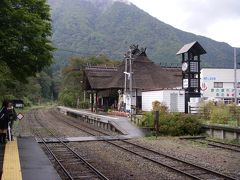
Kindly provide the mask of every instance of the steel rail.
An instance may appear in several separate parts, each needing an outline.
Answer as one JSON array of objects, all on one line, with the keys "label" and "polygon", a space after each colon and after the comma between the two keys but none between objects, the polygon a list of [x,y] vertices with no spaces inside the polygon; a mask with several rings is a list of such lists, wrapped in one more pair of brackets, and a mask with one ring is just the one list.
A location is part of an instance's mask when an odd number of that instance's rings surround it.
[{"label": "steel rail", "polygon": [[[39,132],[40,131],[38,131],[31,126],[30,127],[32,131],[34,135],[35,133],[42,141],[44,145],[47,150],[53,157],[58,164],[62,169],[65,174],[69,179],[74,180],[74,179],[66,169],[60,161],[55,155],[52,150],[49,150],[51,149],[47,146],[46,142]],[[36,119],[35,112],[33,111],[34,118]]]},{"label": "steel rail", "polygon": [[[76,152],[70,147],[59,138],[56,136],[55,136],[53,132],[48,129],[47,129],[50,134],[52,134],[52,136],[53,136],[63,145],[69,150],[84,163],[86,163],[84,164],[88,166],[87,167],[91,169],[97,176],[98,177],[103,180],[107,180],[109,179],[105,176],[99,171],[88,162]],[[39,120],[36,116],[36,114],[34,114],[36,122],[37,121],[43,128],[44,126]],[[45,143],[46,145],[46,141],[43,139]]]},{"label": "steel rail", "polygon": [[[212,174],[222,177],[226,179],[232,180],[236,180],[235,178],[221,173],[216,171],[212,170],[206,168],[189,162],[183,160],[166,154],[160,153],[151,149],[138,145],[134,143],[129,142],[125,140],[121,140],[121,142],[124,142],[140,148],[148,151],[170,159],[181,162],[199,169],[205,171],[206,171]],[[151,161],[155,163],[160,164],[171,169],[176,171],[182,174],[184,174],[192,178],[197,179],[201,179],[201,178],[180,170],[174,167],[172,167],[166,164],[156,161],[145,156],[143,156],[131,150],[125,148],[112,142],[106,141],[106,140],[104,141],[120,148],[132,153],[143,158]],[[65,123],[70,125],[87,133],[91,135],[96,135],[85,130],[76,125],[74,125],[66,121],[62,118],[61,117],[61,121],[65,122]],[[86,127],[94,131],[101,132],[92,128]],[[108,135],[107,133],[100,132],[103,133],[101,134]]]},{"label": "steel rail", "polygon": [[[240,150],[231,148],[232,147],[228,147],[221,145],[215,144],[211,142],[205,142],[194,140],[196,142],[209,145],[210,146],[220,148],[229,150],[237,152],[240,152]],[[220,142],[219,144],[221,144]],[[227,145],[226,143],[225,145]]]},{"label": "steel rail", "polygon": [[132,143],[124,140],[122,141],[126,143],[140,148],[151,152],[165,157],[168,158],[178,161],[182,163],[184,163],[188,165],[193,166],[200,169],[201,170],[203,170],[214,174],[218,176],[220,176],[227,179],[236,180],[234,177],[228,176],[219,172],[212,170],[206,168],[195,164],[191,163],[175,157],[162,153],[160,153],[151,149],[149,149],[147,148],[134,143]]},{"label": "steel rail", "polygon": [[49,153],[53,156],[56,161],[60,166],[69,179],[74,180],[74,179],[63,165],[60,161],[55,155],[51,149],[47,146],[46,142],[42,136],[37,132],[34,133],[36,133],[39,138],[40,136],[40,138],[42,141],[45,147]]},{"label": "steel rail", "polygon": [[[90,132],[86,130],[79,127],[78,125],[72,124],[68,121],[64,121],[66,120],[62,117],[58,117],[57,118],[56,114],[53,114],[53,112],[50,112],[52,116],[55,116],[54,117],[59,119],[60,118],[60,120],[66,124],[67,124],[78,129],[79,129],[84,132],[91,135],[96,136],[98,135],[90,133],[88,133]],[[100,133],[104,135],[110,135],[110,134],[102,132],[102,131],[95,129],[87,126],[83,126],[86,127],[88,129],[90,129],[96,132]],[[75,121],[74,123],[76,123]]]},{"label": "steel rail", "polygon": [[[213,140],[211,140],[207,139],[205,140],[210,142],[210,145],[216,145],[213,143],[220,144],[222,144],[218,146],[221,147],[225,149],[228,149],[233,151],[240,152],[240,145],[227,143],[217,141]],[[237,148],[239,149],[230,148],[233,147]],[[230,147],[225,147],[228,146]],[[224,146],[221,146],[222,145]]]},{"label": "steel rail", "polygon": [[233,144],[221,142],[214,140],[207,139],[207,141],[219,143],[219,144],[230,145],[231,146],[240,148],[240,145],[236,144]]},{"label": "steel rail", "polygon": [[[217,141],[213,140],[205,139],[186,139],[188,140],[199,143],[208,145],[214,147],[225,149],[237,152],[240,152],[240,145],[235,144],[231,144]],[[186,138],[181,138],[184,139]],[[238,149],[235,149],[236,148]]]}]

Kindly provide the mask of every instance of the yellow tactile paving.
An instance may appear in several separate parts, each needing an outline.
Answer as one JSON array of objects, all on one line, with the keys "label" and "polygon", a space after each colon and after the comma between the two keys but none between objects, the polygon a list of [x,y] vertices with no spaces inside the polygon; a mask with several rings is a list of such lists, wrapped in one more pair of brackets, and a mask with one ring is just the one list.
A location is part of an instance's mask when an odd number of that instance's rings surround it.
[{"label": "yellow tactile paving", "polygon": [[8,141],[5,147],[4,159],[3,166],[3,171],[1,179],[4,180],[22,180],[22,176],[20,162],[18,149],[17,140],[9,142]]}]

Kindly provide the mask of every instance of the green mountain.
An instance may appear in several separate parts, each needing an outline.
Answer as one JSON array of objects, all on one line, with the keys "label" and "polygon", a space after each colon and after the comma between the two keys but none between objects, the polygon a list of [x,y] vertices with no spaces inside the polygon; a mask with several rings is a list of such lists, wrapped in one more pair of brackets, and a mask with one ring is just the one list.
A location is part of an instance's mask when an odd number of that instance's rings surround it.
[{"label": "green mountain", "polygon": [[202,63],[210,67],[233,67],[233,48],[229,45],[227,43],[215,41],[209,38],[182,31],[156,19],[134,5],[120,0],[48,0],[52,10],[53,32],[53,40],[55,47],[59,48],[56,52],[55,56],[57,60],[57,68],[61,68],[61,66],[66,64],[68,58],[72,56],[80,56],[104,54],[111,58],[120,60],[122,59],[130,44],[137,44],[141,47],[146,47],[148,56],[153,61],[159,63],[175,64],[180,62],[180,57],[176,56],[176,52],[185,44],[190,42],[197,41],[202,45],[207,52],[207,54],[202,57]]}]

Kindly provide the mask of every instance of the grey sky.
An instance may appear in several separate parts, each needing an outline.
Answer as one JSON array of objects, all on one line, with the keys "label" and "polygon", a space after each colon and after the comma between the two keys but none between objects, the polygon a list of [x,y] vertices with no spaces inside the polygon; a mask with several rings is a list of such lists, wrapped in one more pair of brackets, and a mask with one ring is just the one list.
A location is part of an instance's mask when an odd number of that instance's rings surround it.
[{"label": "grey sky", "polygon": [[223,41],[228,43],[233,46],[240,47],[240,0],[129,0],[134,4],[158,19],[179,29],[208,37],[218,41]]}]

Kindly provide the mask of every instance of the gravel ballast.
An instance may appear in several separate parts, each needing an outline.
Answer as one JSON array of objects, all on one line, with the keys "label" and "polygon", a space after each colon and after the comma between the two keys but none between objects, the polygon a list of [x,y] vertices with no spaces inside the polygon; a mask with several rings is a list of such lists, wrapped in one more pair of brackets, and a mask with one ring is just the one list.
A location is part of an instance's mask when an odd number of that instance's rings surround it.
[{"label": "gravel ballast", "polygon": [[[105,142],[101,141],[95,142],[82,142],[70,143],[79,154],[83,155],[104,174],[111,179],[184,179],[188,179],[179,174],[162,166],[157,165],[127,152],[119,149]],[[163,137],[145,137],[128,140],[152,149],[156,151],[180,158],[186,161],[191,162],[234,177],[240,179],[240,153],[222,149],[209,147],[205,145],[187,140],[181,140],[176,137]],[[68,117],[60,113],[54,117],[46,108],[38,111],[38,116],[47,127],[51,129],[55,128],[59,133],[66,137],[90,136],[83,132],[62,122],[57,116],[61,116],[70,121],[74,120],[74,118]],[[19,136],[25,136],[32,135],[30,129],[31,123],[29,121],[30,115],[26,114],[24,119],[19,124],[18,130]]]}]

